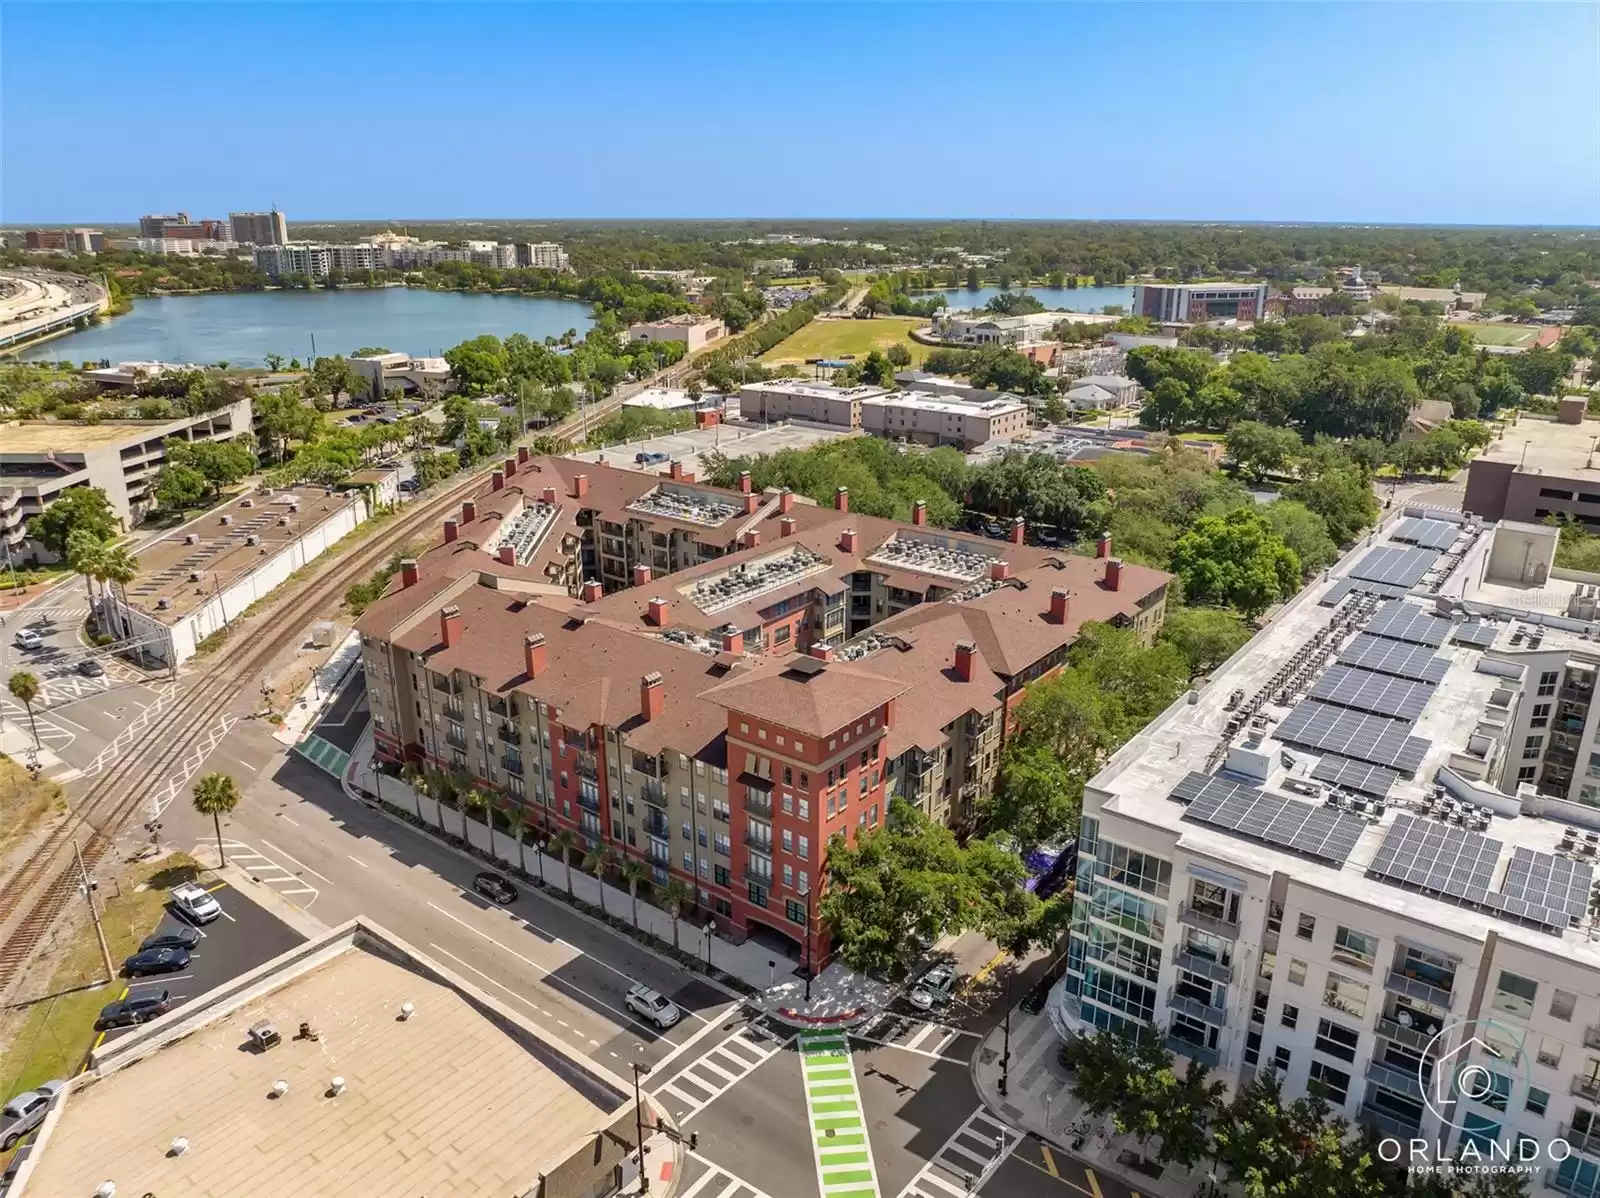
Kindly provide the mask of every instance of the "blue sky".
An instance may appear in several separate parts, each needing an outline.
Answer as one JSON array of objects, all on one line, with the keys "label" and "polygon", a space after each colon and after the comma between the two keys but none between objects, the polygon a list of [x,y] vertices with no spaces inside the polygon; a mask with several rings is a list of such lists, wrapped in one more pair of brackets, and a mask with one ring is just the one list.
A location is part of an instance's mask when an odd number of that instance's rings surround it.
[{"label": "blue sky", "polygon": [[98,5],[6,2],[0,58],[0,222],[129,221],[146,211],[185,210],[198,217],[277,204],[292,218],[849,216],[1600,224],[1600,6],[1589,4],[820,4],[316,4]]}]

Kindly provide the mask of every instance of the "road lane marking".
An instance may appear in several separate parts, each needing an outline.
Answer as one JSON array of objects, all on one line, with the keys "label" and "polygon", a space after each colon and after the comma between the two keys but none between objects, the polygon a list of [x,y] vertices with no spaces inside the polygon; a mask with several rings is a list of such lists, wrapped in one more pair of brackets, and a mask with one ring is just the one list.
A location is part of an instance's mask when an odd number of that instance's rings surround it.
[{"label": "road lane marking", "polygon": [[719,1025],[707,1020],[704,1025],[690,1037],[677,1046],[668,1054],[652,1066],[652,1070],[660,1070],[686,1051],[693,1045],[701,1039],[717,1029]]},{"label": "road lane marking", "polygon": [[303,870],[310,873],[328,883],[333,884],[332,880],[299,860],[278,846],[262,837],[261,843],[292,862]]},{"label": "road lane marking", "polygon": [[299,826],[298,822],[292,818],[280,813],[279,818],[292,825],[297,827]]},{"label": "road lane marking", "polygon": [[[900,1198],[942,1198],[939,1190],[964,1197],[980,1189],[1022,1140],[1022,1135],[980,1106],[974,1111],[927,1162],[901,1193]],[[979,1152],[962,1143],[963,1138],[983,1144],[986,1152]],[[970,1176],[974,1179],[970,1189],[960,1180]],[[1028,1163],[1043,1172],[1044,1168],[1029,1160]]]},{"label": "road lane marking", "polygon": [[971,979],[968,987],[981,983],[1006,959],[1007,955],[1004,951],[998,953],[977,972]]},{"label": "road lane marking", "polygon": [[314,894],[318,893],[315,887],[304,886],[302,887],[288,888],[277,891],[281,896],[285,896],[300,894]]},{"label": "road lane marking", "polygon": [[681,1193],[677,1198],[696,1198],[711,1182],[727,1179],[729,1183],[715,1193],[711,1198],[723,1198],[737,1190],[741,1186],[748,1190],[757,1198],[770,1198],[767,1193],[735,1174],[694,1151],[688,1151],[686,1157],[707,1168],[708,1172],[698,1179],[686,1190]]},{"label": "road lane marking", "polygon": [[1103,1198],[1103,1196],[1100,1185],[1096,1176],[1092,1169],[1085,1167],[1084,1172],[1093,1198]]},{"label": "road lane marking", "polygon": [[[1061,1184],[1079,1194],[1087,1195],[1091,1198],[1095,1198],[1094,1193],[1068,1178],[1050,1174],[1043,1165],[1019,1154],[1016,1159],[1044,1175],[1051,1176]],[[1133,1193],[1132,1198],[1139,1198],[1138,1193]],[[1085,1173],[1089,1174],[1089,1170],[1085,1167]]]},{"label": "road lane marking", "polygon": [[1060,1173],[1049,1146],[1041,1142],[1039,1146],[1044,1165],[1052,1177],[1060,1178]]},{"label": "road lane marking", "polygon": [[365,869],[370,867],[367,863],[352,855],[346,854],[347,858]]},{"label": "road lane marking", "polygon": [[[827,1198],[830,1194],[879,1196],[880,1190],[869,1142],[865,1136],[866,1116],[855,1075],[848,1038],[841,1032],[805,1031],[798,1036],[807,1115],[820,1194]],[[835,1152],[830,1133],[844,1128],[864,1134],[858,1151],[865,1159],[849,1164],[829,1163]]]},{"label": "road lane marking", "polygon": [[[685,1109],[672,1112],[680,1126],[731,1089],[793,1041],[793,1037],[758,1040],[749,1024],[741,1027],[702,1054],[696,1061],[650,1092],[654,1098],[671,1097]],[[734,1079],[719,1084],[693,1072],[715,1057],[714,1072]]]}]

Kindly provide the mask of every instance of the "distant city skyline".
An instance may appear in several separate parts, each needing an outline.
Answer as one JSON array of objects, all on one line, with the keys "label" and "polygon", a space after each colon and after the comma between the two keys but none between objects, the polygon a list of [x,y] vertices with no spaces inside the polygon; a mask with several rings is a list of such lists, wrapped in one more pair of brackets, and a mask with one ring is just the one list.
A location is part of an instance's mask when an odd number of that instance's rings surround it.
[{"label": "distant city skyline", "polygon": [[[10,4],[0,63],[0,224],[103,225],[181,209],[201,218],[279,207],[294,225],[424,212],[416,220],[843,219],[1193,220],[1267,224],[1600,225],[1600,6],[1571,4],[1465,5],[622,5],[217,5],[198,26],[178,6]],[[295,44],[295,56],[239,53],[237,46]],[[73,14],[73,36],[61,37],[62,13]]]}]

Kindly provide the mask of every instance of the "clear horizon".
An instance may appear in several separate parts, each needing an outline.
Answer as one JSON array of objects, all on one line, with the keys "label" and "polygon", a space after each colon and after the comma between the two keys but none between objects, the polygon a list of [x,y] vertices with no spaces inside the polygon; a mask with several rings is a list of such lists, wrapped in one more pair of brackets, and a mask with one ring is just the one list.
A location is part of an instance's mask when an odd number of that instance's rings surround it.
[{"label": "clear horizon", "polygon": [[[1592,227],[1600,224],[1600,6],[1590,5],[803,5],[230,4],[212,7],[200,23],[187,6],[11,4],[0,49],[0,224],[131,224],[143,212],[185,210],[198,218],[277,206],[294,222],[613,221],[1118,221],[1341,226]],[[383,216],[384,209],[436,212],[435,216]],[[483,216],[484,210],[566,215]]]}]

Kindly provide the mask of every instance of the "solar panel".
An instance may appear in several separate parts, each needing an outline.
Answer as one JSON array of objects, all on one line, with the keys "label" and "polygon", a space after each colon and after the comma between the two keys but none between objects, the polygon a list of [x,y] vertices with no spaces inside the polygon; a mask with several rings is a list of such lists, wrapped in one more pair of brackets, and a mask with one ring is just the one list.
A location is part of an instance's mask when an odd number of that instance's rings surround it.
[{"label": "solar panel", "polygon": [[1453,642],[1480,648],[1487,648],[1493,643],[1498,629],[1494,625],[1480,622],[1469,622],[1456,627],[1451,638]]},{"label": "solar panel", "polygon": [[1429,742],[1408,734],[1410,723],[1314,701],[1300,703],[1278,726],[1274,734],[1285,743],[1333,753],[1375,764],[1393,767],[1405,775],[1415,775],[1430,746]]},{"label": "solar panel", "polygon": [[1433,687],[1429,684],[1345,665],[1336,664],[1328,668],[1309,692],[1311,698],[1359,710],[1399,719],[1414,720],[1421,715],[1433,693]]},{"label": "solar panel", "polygon": [[1514,853],[1500,892],[1509,900],[1521,900],[1551,912],[1553,918],[1564,918],[1567,926],[1577,923],[1585,914],[1593,881],[1593,869],[1589,864],[1519,846]]},{"label": "solar panel", "polygon": [[1335,606],[1351,593],[1353,589],[1352,580],[1342,579],[1333,583],[1318,600],[1320,606]]},{"label": "solar panel", "polygon": [[1427,549],[1444,550],[1452,546],[1460,530],[1454,525],[1443,521],[1424,518],[1405,518],[1390,535],[1391,541],[1412,543]]},{"label": "solar panel", "polygon": [[1380,798],[1386,797],[1399,778],[1397,773],[1384,767],[1333,755],[1324,755],[1312,772],[1312,777],[1348,789]]},{"label": "solar panel", "polygon": [[1435,550],[1389,545],[1373,549],[1349,569],[1349,575],[1353,578],[1408,588],[1415,585],[1428,571],[1441,555]]},{"label": "solar panel", "polygon": [[1452,629],[1449,619],[1435,615],[1416,605],[1394,600],[1382,605],[1364,628],[1366,634],[1438,648]]},{"label": "solar panel", "polygon": [[1352,639],[1339,654],[1339,663],[1435,685],[1443,679],[1448,669],[1449,661],[1424,647],[1365,634],[1361,634]]},{"label": "solar panel", "polygon": [[1410,593],[1410,587],[1392,585],[1360,579],[1342,579],[1332,584],[1329,589],[1319,600],[1321,606],[1334,606],[1351,593],[1376,595],[1385,599],[1401,598]]},{"label": "solar panel", "polygon": [[1171,796],[1189,804],[1183,818],[1334,865],[1343,865],[1365,829],[1367,822],[1358,816],[1275,795],[1257,788],[1198,773],[1189,773],[1174,789]]}]

